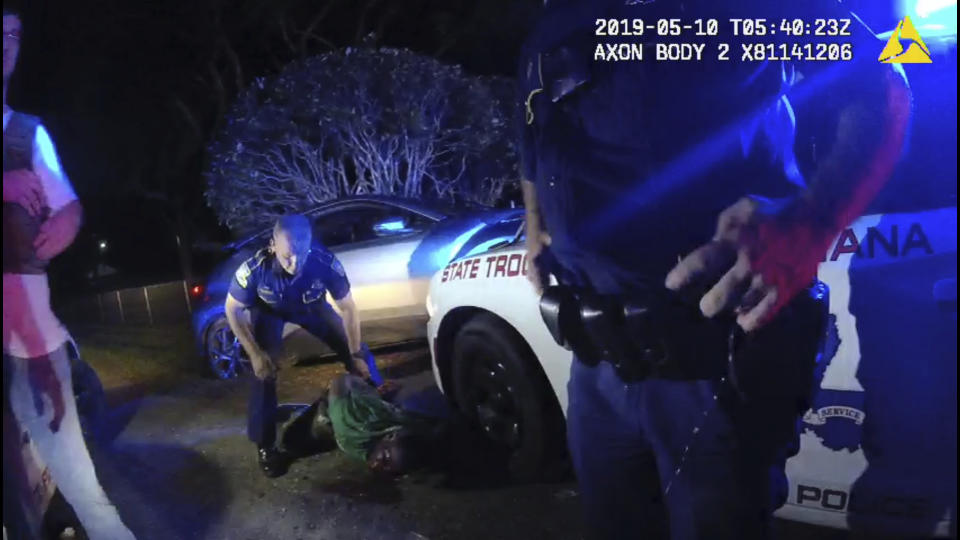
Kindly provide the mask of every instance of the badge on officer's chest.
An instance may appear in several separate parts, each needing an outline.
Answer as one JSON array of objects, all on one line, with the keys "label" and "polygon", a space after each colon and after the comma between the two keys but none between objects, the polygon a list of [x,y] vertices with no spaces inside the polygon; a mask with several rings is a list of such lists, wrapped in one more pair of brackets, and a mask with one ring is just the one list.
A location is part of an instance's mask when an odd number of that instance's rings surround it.
[{"label": "badge on officer's chest", "polygon": [[326,291],[323,281],[320,279],[316,279],[311,284],[309,288],[303,293],[303,303],[305,304],[312,303],[324,298]]},{"label": "badge on officer's chest", "polygon": [[279,295],[271,288],[267,286],[259,286],[257,290],[258,295],[261,300],[267,304],[272,306],[278,304],[281,299]]}]

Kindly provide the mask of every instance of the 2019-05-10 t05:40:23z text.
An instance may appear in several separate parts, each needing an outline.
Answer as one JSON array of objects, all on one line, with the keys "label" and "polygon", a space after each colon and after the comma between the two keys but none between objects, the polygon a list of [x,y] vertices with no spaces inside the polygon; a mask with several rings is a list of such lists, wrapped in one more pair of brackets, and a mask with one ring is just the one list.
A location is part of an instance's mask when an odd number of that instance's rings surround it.
[{"label": "2019-05-10 t05:40:23z text", "polygon": [[[636,19],[596,19],[594,32],[598,39],[594,52],[594,59],[598,61],[731,61],[752,62],[775,61],[848,61],[854,59],[853,43],[832,40],[851,36],[850,19],[781,19],[776,21],[760,18],[729,19],[722,22],[716,19],[696,19],[689,21],[672,18],[652,20]],[[670,43],[670,38],[700,38]],[[757,42],[743,42],[744,36],[752,41]],[[735,38],[729,42],[724,40],[730,37]]]}]

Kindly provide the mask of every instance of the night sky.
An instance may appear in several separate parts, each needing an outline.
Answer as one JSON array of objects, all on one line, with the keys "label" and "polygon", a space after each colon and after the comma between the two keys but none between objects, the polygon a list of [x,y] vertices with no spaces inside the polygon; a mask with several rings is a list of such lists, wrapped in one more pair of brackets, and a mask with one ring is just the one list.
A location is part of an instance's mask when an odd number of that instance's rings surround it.
[{"label": "night sky", "polygon": [[[229,232],[219,225],[203,199],[205,149],[239,90],[258,77],[275,74],[291,61],[344,47],[363,45],[402,47],[461,66],[471,74],[514,76],[519,49],[541,6],[540,0],[163,0],[138,1],[122,0],[27,0],[20,3],[24,25],[19,65],[11,83],[9,103],[16,109],[41,116],[53,137],[65,167],[86,209],[86,223],[76,243],[51,265],[52,283],[59,297],[90,289],[86,274],[101,261],[119,270],[118,279],[99,285],[108,289],[181,278],[176,238],[192,248],[194,274],[200,277],[221,254],[206,248],[229,239]],[[908,66],[916,103],[912,158],[885,192],[896,197],[923,192],[925,184],[916,181],[932,174],[922,166],[940,164],[935,177],[956,178],[956,93],[942,91],[956,86],[956,70],[925,70]],[[876,28],[891,28],[896,19],[887,3],[853,0],[846,4]],[[105,253],[96,247],[106,240]]]},{"label": "night sky", "polygon": [[[88,287],[84,275],[101,261],[119,270],[120,278],[109,285],[139,285],[181,276],[176,244],[178,233],[193,249],[196,272],[202,273],[216,254],[202,247],[230,238],[202,200],[204,149],[238,90],[257,77],[276,73],[289,61],[350,45],[367,44],[409,48],[480,75],[513,75],[520,45],[537,12],[538,1],[490,0],[465,1],[423,0],[388,1],[218,0],[132,2],[128,0],[52,1],[35,0],[20,3],[24,27],[19,63],[7,98],[13,108],[39,115],[53,136],[65,168],[85,208],[87,221],[76,243],[50,267],[55,288],[77,292]],[[97,247],[103,239],[109,248],[102,254]]]}]

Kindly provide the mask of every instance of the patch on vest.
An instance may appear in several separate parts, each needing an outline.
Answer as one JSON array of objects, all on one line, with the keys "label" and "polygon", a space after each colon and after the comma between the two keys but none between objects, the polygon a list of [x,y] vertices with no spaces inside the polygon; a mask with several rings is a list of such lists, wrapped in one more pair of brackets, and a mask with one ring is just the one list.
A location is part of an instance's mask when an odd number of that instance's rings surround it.
[{"label": "patch on vest", "polygon": [[251,273],[248,263],[250,261],[246,261],[242,263],[235,273],[235,277],[239,285],[243,288],[247,288],[248,284],[248,279]]}]

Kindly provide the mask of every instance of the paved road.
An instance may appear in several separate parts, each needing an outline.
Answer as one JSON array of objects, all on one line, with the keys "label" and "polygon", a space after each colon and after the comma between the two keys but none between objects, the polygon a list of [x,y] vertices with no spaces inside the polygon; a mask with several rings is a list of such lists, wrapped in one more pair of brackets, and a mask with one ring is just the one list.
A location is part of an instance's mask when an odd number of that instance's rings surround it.
[{"label": "paved road", "polygon": [[[485,454],[476,447],[447,449],[462,465],[459,469],[427,471],[387,481],[370,475],[363,464],[351,462],[336,450],[299,459],[283,478],[268,480],[256,468],[254,449],[243,434],[248,380],[220,381],[193,376],[162,377],[163,369],[176,369],[173,361],[149,369],[131,370],[130,363],[155,360],[131,358],[134,348],[108,354],[112,343],[155,340],[149,344],[163,344],[165,338],[142,336],[85,336],[90,352],[86,358],[101,372],[111,405],[104,431],[105,442],[93,449],[102,483],[139,539],[222,539],[226,540],[297,539],[432,539],[582,539],[576,487],[572,481],[518,486],[499,481],[497,471],[483,464]],[[400,398],[418,408],[440,410],[445,404],[432,382],[426,349],[420,347],[381,353],[377,357],[387,376],[399,379],[406,389]],[[278,388],[281,402],[309,403],[341,368],[337,364],[317,362],[310,365],[286,366],[280,373]],[[838,539],[847,537],[838,532],[780,523],[781,539],[811,538]],[[162,354],[162,349],[146,347],[141,350]],[[151,381],[165,380],[161,389]]]}]

